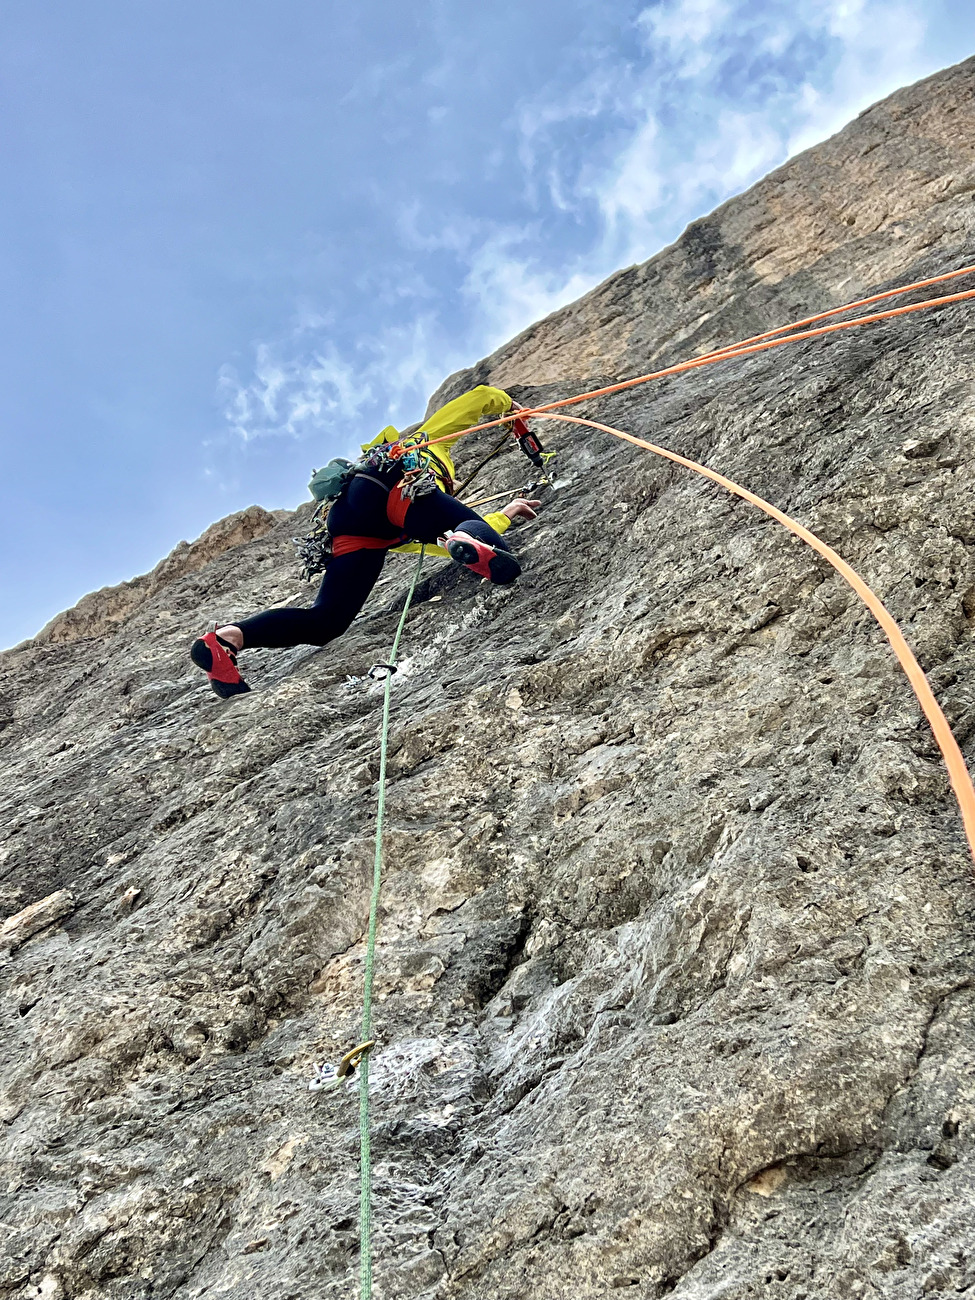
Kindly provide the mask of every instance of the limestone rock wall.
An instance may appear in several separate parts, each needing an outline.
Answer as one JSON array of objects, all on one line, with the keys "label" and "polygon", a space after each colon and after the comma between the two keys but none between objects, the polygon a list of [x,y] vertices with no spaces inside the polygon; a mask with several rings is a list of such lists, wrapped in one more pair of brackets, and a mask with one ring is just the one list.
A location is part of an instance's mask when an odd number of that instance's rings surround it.
[{"label": "limestone rock wall", "polygon": [[[764,517],[668,464],[598,434],[557,433],[559,490],[514,538],[527,567],[515,587],[497,590],[433,561],[408,625],[395,697],[375,1029],[376,1294],[390,1300],[591,1300],[609,1295],[715,1300],[957,1296],[975,1285],[973,870],[936,749],[880,632],[831,570]],[[222,706],[187,662],[186,644],[204,621],[311,596],[293,576],[290,517],[139,591],[137,640],[126,636],[125,609],[2,656],[0,935],[0,1297],[106,1300],[349,1296],[357,1257],[356,1096],[310,1094],[312,1067],[356,1042],[375,798],[380,688],[365,671],[386,657],[412,561],[394,557],[362,618],[332,647],[246,655],[253,694]],[[902,621],[970,758],[975,738],[974,308],[961,304],[697,372],[593,404],[594,414],[719,468],[800,517],[859,568]],[[558,396],[866,291],[975,260],[971,205],[972,62],[895,96],[691,230],[671,249],[603,286],[443,388],[507,374],[523,402]],[[484,473],[484,493],[524,477],[513,455]],[[469,466],[490,442],[486,433],[464,448]]]}]

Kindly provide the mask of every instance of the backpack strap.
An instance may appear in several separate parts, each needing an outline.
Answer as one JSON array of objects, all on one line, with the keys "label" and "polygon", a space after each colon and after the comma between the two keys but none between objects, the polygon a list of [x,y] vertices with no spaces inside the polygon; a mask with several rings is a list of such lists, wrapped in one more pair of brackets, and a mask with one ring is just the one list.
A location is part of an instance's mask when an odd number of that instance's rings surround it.
[{"label": "backpack strap", "polygon": [[379,486],[388,493],[390,490],[390,484],[386,482],[374,475],[362,470],[356,470],[354,477],[363,478]]}]

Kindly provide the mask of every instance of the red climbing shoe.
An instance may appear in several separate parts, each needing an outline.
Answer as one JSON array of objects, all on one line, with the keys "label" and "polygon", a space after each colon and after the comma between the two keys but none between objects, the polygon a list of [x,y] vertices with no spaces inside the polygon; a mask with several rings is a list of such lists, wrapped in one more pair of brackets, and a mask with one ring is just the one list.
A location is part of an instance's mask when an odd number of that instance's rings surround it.
[{"label": "red climbing shoe", "polygon": [[237,650],[233,645],[217,636],[214,629],[194,642],[190,650],[190,656],[194,664],[206,672],[212,690],[224,700],[249,691],[250,687],[243,681],[237,668]]},{"label": "red climbing shoe", "polygon": [[466,531],[454,531],[446,534],[442,542],[452,559],[488,581],[501,585],[515,581],[521,573],[521,565],[511,552],[498,549],[474,537]]}]

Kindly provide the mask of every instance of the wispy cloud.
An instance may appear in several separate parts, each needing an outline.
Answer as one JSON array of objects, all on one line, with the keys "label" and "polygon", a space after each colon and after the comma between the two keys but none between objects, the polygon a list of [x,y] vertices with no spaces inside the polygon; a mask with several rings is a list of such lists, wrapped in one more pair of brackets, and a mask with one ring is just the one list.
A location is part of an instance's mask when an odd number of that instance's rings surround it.
[{"label": "wispy cloud", "polygon": [[[492,346],[593,286],[619,266],[644,259],[676,236],[685,224],[746,187],[794,153],[831,134],[870,103],[928,71],[920,60],[926,24],[921,0],[815,0],[800,6],[779,0],[664,0],[641,11],[634,20],[643,59],[597,65],[571,98],[558,99],[542,86],[535,102],[521,105],[522,156],[528,194],[547,184],[550,209],[589,215],[592,238],[558,266],[552,264],[538,219],[521,232],[492,233],[471,251],[464,289]],[[566,140],[578,133],[602,138],[584,159],[567,148]]]},{"label": "wispy cloud", "polygon": [[446,373],[485,354],[536,320],[583,293],[619,266],[643,260],[675,237],[685,224],[747,186],[793,153],[832,133],[866,105],[929,70],[920,61],[926,26],[924,0],[685,0],[661,0],[635,12],[616,46],[595,49],[581,77],[557,71],[550,82],[534,85],[511,110],[506,186],[517,189],[517,215],[486,215],[474,194],[468,207],[436,197],[415,199],[396,211],[394,226],[399,262],[376,269],[376,290],[389,305],[390,324],[351,343],[325,312],[309,313],[291,335],[256,346],[253,370],[242,377],[228,366],[220,377],[220,394],[229,427],[244,441],[273,434],[296,436],[388,410],[392,421],[410,421]]},{"label": "wispy cloud", "polygon": [[675,74],[685,77],[698,77],[713,64],[716,40],[727,26],[736,9],[729,0],[668,0],[664,3],[643,10],[635,21],[645,34],[646,44],[652,49],[668,54]]},{"label": "wispy cloud", "polygon": [[245,442],[270,434],[296,437],[331,417],[355,414],[363,402],[362,380],[351,365],[336,355],[334,350],[284,359],[275,355],[276,349],[263,343],[256,346],[256,356],[251,376],[242,380],[236,368],[228,364],[222,368],[218,381],[218,392],[229,428]]},{"label": "wispy cloud", "polygon": [[[421,317],[400,326],[392,326],[364,340],[344,355],[332,336],[333,330],[327,318],[306,316],[286,339],[275,345],[257,343],[253,368],[243,379],[235,366],[225,365],[218,379],[218,395],[229,430],[245,443],[270,436],[298,438],[323,433],[349,445],[361,439],[357,424],[365,415],[377,419],[387,412],[389,421],[409,423],[422,413],[429,393],[442,380],[444,361],[452,356],[440,337],[433,343],[431,316]],[[317,336],[318,346],[307,347],[307,335]]]},{"label": "wispy cloud", "polygon": [[791,155],[834,133],[863,108],[903,84],[914,81],[933,69],[923,66],[920,55],[927,29],[926,7],[918,2],[880,3],[875,0],[836,0],[826,6],[825,23],[841,54],[823,86],[804,81],[795,121],[787,146]]},{"label": "wispy cloud", "polygon": [[548,268],[533,255],[522,231],[508,229],[494,232],[471,250],[461,290],[478,321],[484,351],[492,350],[527,326],[587,291],[593,284],[591,276],[583,269],[567,277],[563,268]]}]

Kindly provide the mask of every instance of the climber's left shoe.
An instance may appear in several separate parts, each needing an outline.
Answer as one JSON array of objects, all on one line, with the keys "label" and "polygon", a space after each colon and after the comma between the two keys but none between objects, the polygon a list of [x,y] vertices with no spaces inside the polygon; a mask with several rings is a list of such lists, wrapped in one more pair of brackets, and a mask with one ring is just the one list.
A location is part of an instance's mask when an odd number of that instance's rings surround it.
[{"label": "climber's left shoe", "polygon": [[190,650],[191,661],[206,673],[212,690],[224,700],[238,694],[247,692],[251,689],[242,678],[237,668],[237,649],[230,643],[218,637],[214,629],[195,641]]}]

